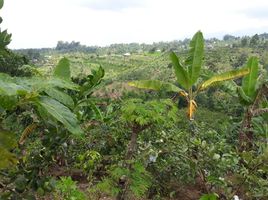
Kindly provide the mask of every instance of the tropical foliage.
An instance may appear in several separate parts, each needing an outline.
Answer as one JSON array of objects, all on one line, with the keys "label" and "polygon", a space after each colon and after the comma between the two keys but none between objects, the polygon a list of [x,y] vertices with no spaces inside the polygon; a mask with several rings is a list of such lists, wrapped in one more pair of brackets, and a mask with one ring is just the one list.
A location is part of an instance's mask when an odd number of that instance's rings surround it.
[{"label": "tropical foliage", "polygon": [[170,56],[174,69],[178,84],[184,89],[181,89],[176,86],[169,83],[162,82],[158,81],[144,81],[130,82],[129,85],[132,86],[149,89],[158,90],[166,89],[167,91],[171,91],[176,92],[185,97],[188,103],[188,116],[190,120],[194,120],[194,113],[197,108],[197,104],[195,100],[195,97],[199,91],[203,90],[214,84],[218,82],[229,80],[241,77],[249,73],[248,68],[243,68],[239,70],[235,70],[216,75],[210,78],[197,86],[196,85],[197,90],[194,90],[193,86],[197,83],[198,78],[200,77],[201,67],[203,62],[204,56],[204,41],[202,33],[199,30],[193,37],[190,43],[190,49],[184,62],[181,61],[173,51]]},{"label": "tropical foliage", "polygon": [[[267,71],[268,61],[267,50],[268,34],[240,37],[227,35],[221,40],[215,38],[204,40],[202,33],[198,31],[191,40],[154,43],[150,45],[133,43],[112,45],[105,47],[88,47],[76,42],[67,42],[59,41],[56,48],[17,50],[15,55],[7,46],[11,40],[11,34],[0,30],[0,199],[68,199],[73,200],[114,198],[119,199],[186,199],[215,200],[227,199],[264,200],[268,198],[268,150],[267,146],[268,132],[267,116],[268,94]],[[24,60],[24,54],[31,60]],[[0,0],[0,10],[4,2]],[[24,61],[31,65],[23,66]],[[140,90],[136,88],[144,88],[149,90]],[[122,55],[127,52],[131,52],[126,56]]]}]

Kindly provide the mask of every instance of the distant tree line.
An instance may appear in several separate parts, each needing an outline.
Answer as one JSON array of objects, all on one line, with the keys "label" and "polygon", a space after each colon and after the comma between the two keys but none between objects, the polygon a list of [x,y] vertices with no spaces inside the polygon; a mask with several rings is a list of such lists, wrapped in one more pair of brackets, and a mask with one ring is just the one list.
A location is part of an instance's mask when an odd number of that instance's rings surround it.
[{"label": "distant tree line", "polygon": [[227,34],[228,35],[224,35],[223,40],[223,41],[228,42],[240,42],[240,45],[239,43],[236,45],[243,47],[264,47],[268,45],[267,40],[268,42],[268,33],[264,33],[262,34],[256,34],[251,37],[249,36],[238,37]]},{"label": "distant tree line", "polygon": [[[104,47],[96,46],[88,46],[80,44],[80,42],[73,41],[69,42],[65,41],[58,41],[55,48],[29,49],[20,49],[15,51],[25,56],[31,61],[43,59],[41,55],[57,51],[61,53],[80,52],[90,53],[94,53],[98,55],[103,55],[120,54],[122,55],[126,53],[153,53],[157,51],[163,52],[176,51],[182,52],[187,50],[188,45],[190,40],[187,38],[183,40],[176,40],[168,42],[160,41],[162,42],[155,42],[151,44],[139,43],[132,43],[126,44],[122,43],[116,44],[112,44]],[[264,33],[262,34],[256,34],[251,37],[249,36],[238,37],[228,34],[223,36],[222,40],[215,38],[206,39],[205,42],[207,48],[213,48],[219,46],[227,46],[237,47],[268,48],[268,33]]]},{"label": "distant tree line", "polygon": [[96,52],[98,48],[97,46],[91,46],[81,45],[80,42],[76,42],[74,41],[70,42],[58,41],[57,45],[55,49],[56,50],[62,52],[75,52],[77,51],[91,53],[96,53]]}]

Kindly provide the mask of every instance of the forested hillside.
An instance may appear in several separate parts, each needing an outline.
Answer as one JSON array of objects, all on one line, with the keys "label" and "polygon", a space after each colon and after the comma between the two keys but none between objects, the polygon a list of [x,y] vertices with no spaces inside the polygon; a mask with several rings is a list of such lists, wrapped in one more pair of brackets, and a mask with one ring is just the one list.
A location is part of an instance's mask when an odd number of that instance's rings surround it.
[{"label": "forested hillside", "polygon": [[[0,33],[0,200],[46,199],[71,200],[102,199],[132,200],[139,199],[220,200],[268,200],[268,34],[256,34],[252,36],[237,37],[230,35],[225,35],[222,40],[214,38],[204,39],[202,31],[194,32],[192,38],[181,41],[161,42],[150,44],[115,44],[104,47],[82,45],[78,42],[59,41],[54,48],[8,50],[8,45],[11,41],[11,34],[1,28]],[[0,0],[0,10],[4,2]]]}]

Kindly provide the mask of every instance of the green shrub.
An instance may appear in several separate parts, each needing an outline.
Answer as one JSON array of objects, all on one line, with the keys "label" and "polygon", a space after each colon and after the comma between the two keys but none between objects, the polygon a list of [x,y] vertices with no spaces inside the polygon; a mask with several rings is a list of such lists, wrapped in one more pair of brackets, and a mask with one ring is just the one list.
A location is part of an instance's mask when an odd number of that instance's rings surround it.
[{"label": "green shrub", "polygon": [[70,178],[72,177],[61,177],[59,181],[58,180],[56,186],[56,190],[54,193],[56,199],[61,200],[86,200],[86,197],[85,193],[84,193],[77,188],[76,182],[75,182]]}]

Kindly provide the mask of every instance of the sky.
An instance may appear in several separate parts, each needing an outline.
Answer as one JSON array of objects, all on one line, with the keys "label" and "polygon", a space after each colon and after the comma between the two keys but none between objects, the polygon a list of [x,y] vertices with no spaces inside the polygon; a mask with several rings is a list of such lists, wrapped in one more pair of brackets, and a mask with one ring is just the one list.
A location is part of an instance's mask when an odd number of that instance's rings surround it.
[{"label": "sky", "polygon": [[268,0],[5,0],[5,4],[0,13],[4,21],[1,25],[1,29],[7,29],[12,35],[12,41],[9,47],[13,49],[24,48],[36,48],[55,47],[58,41],[77,41],[88,46],[96,45],[101,46],[117,43],[129,43],[133,42],[144,43],[178,40],[190,37],[200,29],[203,33],[205,38],[210,38],[214,37],[221,38],[226,34],[240,36],[268,32]]}]

